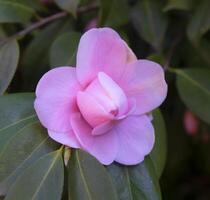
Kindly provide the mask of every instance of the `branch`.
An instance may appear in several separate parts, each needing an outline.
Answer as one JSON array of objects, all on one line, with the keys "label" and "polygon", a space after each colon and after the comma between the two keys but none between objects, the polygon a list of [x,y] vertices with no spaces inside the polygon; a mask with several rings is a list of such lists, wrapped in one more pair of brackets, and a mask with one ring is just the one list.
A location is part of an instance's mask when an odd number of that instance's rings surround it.
[{"label": "branch", "polygon": [[[36,29],[41,27],[51,22],[56,20],[67,16],[68,14],[67,12],[63,11],[58,13],[57,13],[48,17],[42,19],[37,22],[34,23],[29,26],[23,30],[17,33],[10,38],[19,38],[23,37],[28,34],[35,30]],[[78,8],[77,14],[78,12],[78,14],[94,10],[98,8],[98,5],[96,4],[92,4],[90,5]]]}]

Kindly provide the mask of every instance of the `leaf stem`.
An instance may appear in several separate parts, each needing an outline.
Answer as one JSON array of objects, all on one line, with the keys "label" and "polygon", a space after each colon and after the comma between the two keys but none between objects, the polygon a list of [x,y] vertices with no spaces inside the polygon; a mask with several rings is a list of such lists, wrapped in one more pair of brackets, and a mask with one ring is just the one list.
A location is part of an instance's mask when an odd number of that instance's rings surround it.
[{"label": "leaf stem", "polygon": [[[37,29],[49,23],[61,18],[68,16],[68,13],[65,11],[63,11],[55,14],[42,19],[30,25],[24,29],[19,32],[18,32],[12,36],[10,38],[20,39],[26,35],[30,33],[36,29]],[[78,8],[77,12],[78,14],[81,13],[88,12],[94,10],[98,8],[98,4],[91,4],[87,6],[85,6]]]}]

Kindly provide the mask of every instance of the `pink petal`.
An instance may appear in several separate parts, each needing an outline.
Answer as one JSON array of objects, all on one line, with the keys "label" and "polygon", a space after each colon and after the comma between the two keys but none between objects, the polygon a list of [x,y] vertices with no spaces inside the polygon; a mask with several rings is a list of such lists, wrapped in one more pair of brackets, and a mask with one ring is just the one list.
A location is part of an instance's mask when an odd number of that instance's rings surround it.
[{"label": "pink petal", "polygon": [[119,143],[119,147],[117,156],[115,160],[120,163],[128,165],[132,165],[140,163],[144,159],[145,155],[148,155],[152,149],[154,144],[155,135],[154,134],[154,129],[151,123],[149,118],[145,115],[141,115],[143,116],[132,116],[128,117],[120,122],[116,127],[115,130],[117,131]]},{"label": "pink petal", "polygon": [[101,135],[106,133],[110,131],[113,127],[115,123],[112,121],[108,121],[110,122],[106,122],[99,125],[93,128],[92,132],[90,133],[93,135]]},{"label": "pink petal", "polygon": [[67,146],[74,148],[80,148],[81,146],[78,141],[75,135],[72,130],[70,132],[66,133],[55,132],[48,130],[48,133],[51,138],[56,141]]},{"label": "pink petal", "polygon": [[119,82],[119,85],[123,88],[125,92],[128,97],[131,97],[136,99],[136,114],[143,114],[151,111],[157,107],[163,102],[166,97],[167,93],[167,84],[164,77],[164,72],[161,66],[158,64],[154,62],[147,60],[139,60],[128,65],[126,70],[124,74]]},{"label": "pink petal", "polygon": [[83,148],[85,150],[98,159],[102,164],[107,165],[111,164],[114,160],[116,156],[118,149],[118,145],[116,133],[112,132],[105,134],[97,136],[93,136],[91,133],[92,129],[85,121],[81,116],[80,114],[76,114],[71,118],[71,122],[74,132]]},{"label": "pink petal", "polygon": [[102,71],[104,72],[113,78],[116,79],[121,76],[123,72],[126,65],[127,59],[127,48],[124,42],[117,33],[113,30],[109,28],[96,28],[88,31],[83,35],[80,41],[78,49],[77,58],[77,75],[79,82],[83,85],[87,84],[97,76],[98,72]]},{"label": "pink petal", "polygon": [[48,129],[55,132],[67,132],[71,131],[70,118],[71,114],[79,110],[78,109],[76,103],[76,93],[82,88],[79,84],[76,79],[76,73],[74,68],[68,67],[59,67],[61,68],[56,68],[48,72],[42,77],[37,86],[36,90],[36,94],[37,98],[36,98],[34,106],[39,119],[44,126]]},{"label": "pink petal", "polygon": [[124,43],[127,48],[127,64],[132,62],[137,61],[137,58],[135,54],[134,53],[127,44],[125,41]]},{"label": "pink petal", "polygon": [[82,115],[89,124],[93,127],[94,127],[111,119],[112,119],[112,115],[105,110],[103,106],[98,103],[95,98],[90,95],[89,93],[85,92],[78,92],[77,97],[77,103]]},{"label": "pink petal", "polygon": [[123,114],[127,111],[128,107],[127,97],[126,97],[124,92],[123,91],[109,76],[102,72],[99,72],[98,77],[99,81],[104,89],[108,95],[112,100],[118,109],[119,113],[118,113],[119,115]]}]

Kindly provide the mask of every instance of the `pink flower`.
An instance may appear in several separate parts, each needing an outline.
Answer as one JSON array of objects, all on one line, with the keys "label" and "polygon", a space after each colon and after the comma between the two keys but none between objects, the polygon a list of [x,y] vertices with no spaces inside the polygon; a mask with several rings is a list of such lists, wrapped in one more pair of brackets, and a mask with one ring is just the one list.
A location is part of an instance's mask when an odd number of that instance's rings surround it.
[{"label": "pink flower", "polygon": [[107,165],[115,161],[124,164],[131,165],[139,163],[144,160],[145,155],[149,154],[153,147],[154,143],[154,130],[150,119],[147,114],[160,105],[166,97],[167,91],[167,85],[164,79],[164,72],[159,64],[146,60],[138,60],[131,50],[115,31],[109,28],[90,29],[83,35],[80,41],[77,54],[77,67],[59,67],[48,72],[42,77],[37,86],[36,91],[35,109],[41,122],[48,130],[49,136],[58,142],[74,148],[81,148],[97,158],[102,163]]},{"label": "pink flower", "polygon": [[193,113],[187,110],[184,115],[184,125],[186,132],[190,135],[196,135],[197,131],[198,133],[199,126],[199,122],[197,118],[193,115]]}]

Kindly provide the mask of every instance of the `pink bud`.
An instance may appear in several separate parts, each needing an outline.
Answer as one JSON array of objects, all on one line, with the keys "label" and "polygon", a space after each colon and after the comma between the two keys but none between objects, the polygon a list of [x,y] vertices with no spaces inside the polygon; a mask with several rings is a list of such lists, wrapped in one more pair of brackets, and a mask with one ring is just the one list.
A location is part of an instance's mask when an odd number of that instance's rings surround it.
[{"label": "pink bud", "polygon": [[186,132],[190,135],[196,135],[198,131],[199,126],[199,122],[197,118],[193,115],[193,113],[187,110],[186,112],[185,110],[184,119],[184,125]]}]

